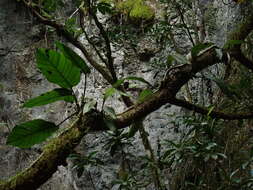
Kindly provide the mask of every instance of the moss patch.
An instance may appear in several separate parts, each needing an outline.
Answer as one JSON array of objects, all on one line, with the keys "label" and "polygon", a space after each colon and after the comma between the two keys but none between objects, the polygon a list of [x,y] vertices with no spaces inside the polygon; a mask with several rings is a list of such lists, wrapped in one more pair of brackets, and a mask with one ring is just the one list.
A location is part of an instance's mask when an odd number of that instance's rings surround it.
[{"label": "moss patch", "polygon": [[124,0],[126,1],[122,1],[116,4],[116,8],[122,12],[129,15],[131,18],[140,19],[150,20],[151,19],[155,16],[154,10],[149,6],[145,3],[145,0]]}]

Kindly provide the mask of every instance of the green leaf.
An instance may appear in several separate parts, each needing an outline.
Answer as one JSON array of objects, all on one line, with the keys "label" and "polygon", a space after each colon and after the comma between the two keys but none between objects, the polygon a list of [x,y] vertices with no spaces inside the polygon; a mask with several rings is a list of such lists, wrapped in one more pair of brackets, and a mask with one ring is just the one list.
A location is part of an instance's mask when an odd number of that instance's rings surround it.
[{"label": "green leaf", "polygon": [[111,118],[116,119],[116,114],[115,110],[111,107],[106,106],[104,109],[104,110]]},{"label": "green leaf", "polygon": [[153,93],[151,89],[146,89],[142,91],[139,96],[137,100],[137,102],[141,103],[142,102],[143,102],[152,96]]},{"label": "green leaf", "polygon": [[115,88],[110,88],[106,89],[104,96],[104,100],[105,100],[114,95],[117,91]]},{"label": "green leaf", "polygon": [[233,85],[228,84],[224,81],[218,78],[210,76],[204,76],[208,79],[214,81],[221,90],[227,97],[232,99],[235,100],[235,98],[240,98],[240,94],[237,92],[236,91],[232,86]]},{"label": "green leaf", "polygon": [[152,86],[149,82],[144,79],[144,78],[132,76],[128,76],[130,77],[126,77],[125,80],[134,80],[139,81],[145,83],[150,86]]},{"label": "green leaf", "polygon": [[98,103],[94,100],[92,100],[88,102],[84,105],[83,112],[83,113],[87,113],[88,112],[92,109],[96,107],[94,106]]},{"label": "green leaf", "polygon": [[208,110],[207,116],[211,116],[210,115],[214,109],[215,107],[216,106],[211,106]]},{"label": "green leaf", "polygon": [[67,88],[69,89],[76,85],[80,82],[80,69],[73,65],[71,61],[70,61],[62,54],[52,50],[47,50],[43,48],[39,48],[41,49],[38,49],[36,55],[37,65],[43,74],[47,79],[50,82],[57,84],[63,88]]},{"label": "green leaf", "polygon": [[224,49],[229,49],[234,47],[235,46],[240,45],[245,42],[242,40],[230,40],[224,45]]},{"label": "green leaf", "polygon": [[101,2],[97,4],[97,9],[103,14],[107,14],[105,13],[112,14],[113,10],[112,11],[112,7],[109,3],[103,2]]},{"label": "green leaf", "polygon": [[44,141],[54,133],[58,128],[55,124],[41,119],[38,119],[30,121],[15,126],[12,131],[8,137],[7,142],[8,145],[11,145],[16,146],[22,148],[28,148],[36,144],[38,144]]},{"label": "green leaf", "polygon": [[149,82],[142,78],[140,77],[131,76],[121,79],[117,80],[117,82],[113,84],[113,87],[116,88],[122,84],[125,80],[134,80],[142,82],[150,86],[152,86]]},{"label": "green leaf", "polygon": [[197,57],[198,54],[203,50],[213,45],[213,43],[201,43],[196,45],[191,49],[191,53],[192,57]]},{"label": "green leaf", "polygon": [[169,55],[167,58],[167,64],[170,65],[175,61],[180,64],[188,64],[188,60],[185,58],[186,57],[182,55],[177,53],[176,53]]},{"label": "green leaf", "polygon": [[74,102],[74,96],[72,95],[72,91],[69,91],[71,90],[60,88],[62,89],[55,89],[49,92],[42,94],[39,96],[35,98],[28,100],[25,104],[24,102],[23,107],[31,108],[32,107],[44,105],[51,103],[56,101],[63,100],[67,102]]},{"label": "green leaf", "polygon": [[56,9],[57,5],[57,1],[53,0],[45,0],[43,1],[42,2],[43,8],[49,12],[54,12]]},{"label": "green leaf", "polygon": [[115,124],[111,118],[104,118],[104,122],[106,126],[107,126],[109,130],[114,131],[118,130],[117,129],[117,126],[116,128]]},{"label": "green leaf", "polygon": [[112,88],[107,88],[104,95],[104,100],[108,100],[107,99],[115,94],[119,94],[123,96],[131,97],[132,96],[128,94],[118,90],[116,88],[110,87]]},{"label": "green leaf", "polygon": [[133,126],[132,124],[128,132],[128,138],[134,137],[136,133],[137,133],[139,129],[138,125],[134,123]]},{"label": "green leaf", "polygon": [[63,53],[65,57],[71,61],[74,65],[81,69],[81,71],[85,74],[86,74],[90,73],[90,69],[87,65],[85,61],[75,52],[70,48],[59,42],[56,42],[57,49],[58,47],[59,49],[62,53]]},{"label": "green leaf", "polygon": [[171,66],[175,60],[173,56],[171,55],[170,54],[167,58],[167,65]]}]

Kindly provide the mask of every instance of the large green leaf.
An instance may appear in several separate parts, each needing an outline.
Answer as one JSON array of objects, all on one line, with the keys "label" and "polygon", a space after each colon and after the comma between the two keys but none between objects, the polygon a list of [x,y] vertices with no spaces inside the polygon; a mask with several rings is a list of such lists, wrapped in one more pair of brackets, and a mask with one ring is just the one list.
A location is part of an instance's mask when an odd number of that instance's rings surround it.
[{"label": "large green leaf", "polygon": [[49,92],[42,94],[39,96],[29,100],[25,103],[24,102],[23,107],[27,107],[29,108],[37,106],[45,105],[56,101],[63,100],[67,102],[74,102],[74,96],[72,95],[72,91],[69,91],[71,90],[60,88],[62,89],[55,89]]},{"label": "large green leaf", "polygon": [[89,68],[83,59],[75,52],[70,48],[59,42],[56,42],[56,45],[64,55],[65,56],[76,66],[81,69],[81,71],[85,74],[86,74],[90,73],[90,69]]},{"label": "large green leaf", "polygon": [[40,70],[50,83],[51,82],[57,84],[63,88],[71,88],[76,85],[80,82],[80,77],[81,73],[79,68],[72,64],[72,62],[70,61],[62,54],[52,50],[47,50],[43,48],[39,48],[41,49],[38,49],[36,55],[37,65]]},{"label": "large green leaf", "polygon": [[28,148],[36,144],[38,144],[44,141],[55,132],[58,128],[55,124],[41,119],[37,119],[35,120],[30,121],[20,124],[21,125],[16,125],[8,137],[7,142],[8,145],[11,145],[16,146],[22,148]]}]

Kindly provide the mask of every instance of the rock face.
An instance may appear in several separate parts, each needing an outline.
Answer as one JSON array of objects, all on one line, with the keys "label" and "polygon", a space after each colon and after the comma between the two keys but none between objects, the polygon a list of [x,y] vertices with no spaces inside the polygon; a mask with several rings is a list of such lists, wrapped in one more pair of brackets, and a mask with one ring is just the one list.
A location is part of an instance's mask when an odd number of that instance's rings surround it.
[{"label": "rock face", "polygon": [[[37,150],[40,146],[31,149],[23,150],[5,145],[6,138],[12,126],[21,122],[36,118],[43,118],[57,123],[64,119],[67,114],[71,109],[68,105],[62,102],[29,110],[20,108],[23,102],[30,98],[56,87],[46,81],[36,68],[34,54],[37,47],[48,47],[48,43],[54,39],[53,35],[51,39],[44,39],[46,30],[36,23],[31,15],[28,14],[26,10],[14,1],[6,0],[0,0],[0,6],[0,90],[0,175],[0,179],[5,179],[28,166],[30,162],[38,156]],[[99,156],[107,164],[101,169],[92,166],[89,171],[84,173],[81,178],[77,178],[70,160],[68,167],[60,166],[58,170],[50,180],[39,189],[44,190],[66,190],[93,189],[93,184],[99,189],[116,189],[116,186],[112,186],[111,182],[117,175],[117,171],[121,162],[120,155],[109,156],[107,151],[105,151],[103,146],[106,140],[106,134],[88,134],[76,151],[81,154],[87,155],[87,153],[94,151],[99,151]],[[118,72],[121,77],[130,75],[142,77],[149,81],[153,81],[156,73],[148,63],[150,59],[154,57],[157,50],[153,43],[151,45],[149,40],[144,38],[138,42],[137,55],[134,59],[128,59],[124,52],[114,50],[113,54]],[[182,110],[173,106],[164,106],[146,118],[145,123],[145,127],[149,135],[149,139],[156,153],[158,150],[158,142],[163,139],[171,139],[176,138],[175,134],[168,128],[168,123],[172,121],[171,117],[166,116],[180,113]],[[241,18],[240,7],[220,5],[220,1],[203,1],[202,3],[210,2],[216,11],[216,27],[215,35],[209,37],[222,46],[226,38],[227,31]],[[106,85],[99,74],[92,70],[93,77],[88,78],[87,96],[94,98],[98,101],[98,107],[101,106],[102,95]],[[132,153],[140,156],[146,153],[138,135],[133,141],[134,147],[130,149]],[[118,113],[124,109],[124,105],[118,101],[112,100],[108,100],[105,104],[115,108]],[[80,94],[83,90],[83,81],[75,88],[75,92]]]}]

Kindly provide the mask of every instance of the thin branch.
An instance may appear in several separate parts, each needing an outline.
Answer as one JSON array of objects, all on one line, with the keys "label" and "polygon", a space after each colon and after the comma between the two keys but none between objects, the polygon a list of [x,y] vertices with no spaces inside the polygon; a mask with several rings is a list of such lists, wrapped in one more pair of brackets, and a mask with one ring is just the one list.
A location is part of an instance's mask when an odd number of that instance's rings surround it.
[{"label": "thin branch", "polygon": [[64,122],[71,118],[79,112],[75,112],[73,113],[66,118],[58,124],[56,125],[58,126],[62,125]]},{"label": "thin branch", "polygon": [[105,60],[95,45],[91,40],[88,35],[86,31],[85,32],[84,23],[84,15],[82,10],[79,10],[80,18],[80,24],[82,31],[84,34],[89,44],[91,44],[97,54],[103,63],[105,63],[105,65],[107,64],[106,60]]},{"label": "thin branch", "polygon": [[81,111],[80,110],[80,106],[78,102],[78,100],[75,94],[73,89],[71,89],[72,93],[74,97],[74,99],[76,106],[77,112]]},{"label": "thin branch", "polygon": [[107,52],[106,56],[108,60],[107,66],[111,74],[114,81],[115,83],[117,80],[117,76],[113,65],[113,61],[111,47],[110,41],[106,32],[103,26],[99,21],[90,4],[90,0],[87,0],[88,4],[88,9],[89,13],[93,18],[97,27],[99,28],[101,34],[105,41],[106,47],[106,52]]},{"label": "thin branch", "polygon": [[185,22],[184,17],[184,16],[181,10],[180,5],[176,4],[176,8],[178,11],[180,15],[181,20],[186,30],[190,40],[193,46],[195,45],[195,44],[190,31],[189,28]]},{"label": "thin branch", "polygon": [[85,103],[85,97],[87,85],[87,75],[85,75],[84,83],[84,87],[81,101],[81,109],[82,111]]},{"label": "thin branch", "polygon": [[[253,117],[253,113],[241,113],[237,114],[233,113],[227,113],[216,111],[210,111],[212,112],[208,115],[211,117],[219,119],[231,120],[246,119],[252,119]],[[209,113],[209,110],[206,108],[201,107],[191,103],[184,100],[176,99],[171,100],[172,103],[173,101],[173,105],[174,105],[188,109],[201,114],[206,115]]]}]

